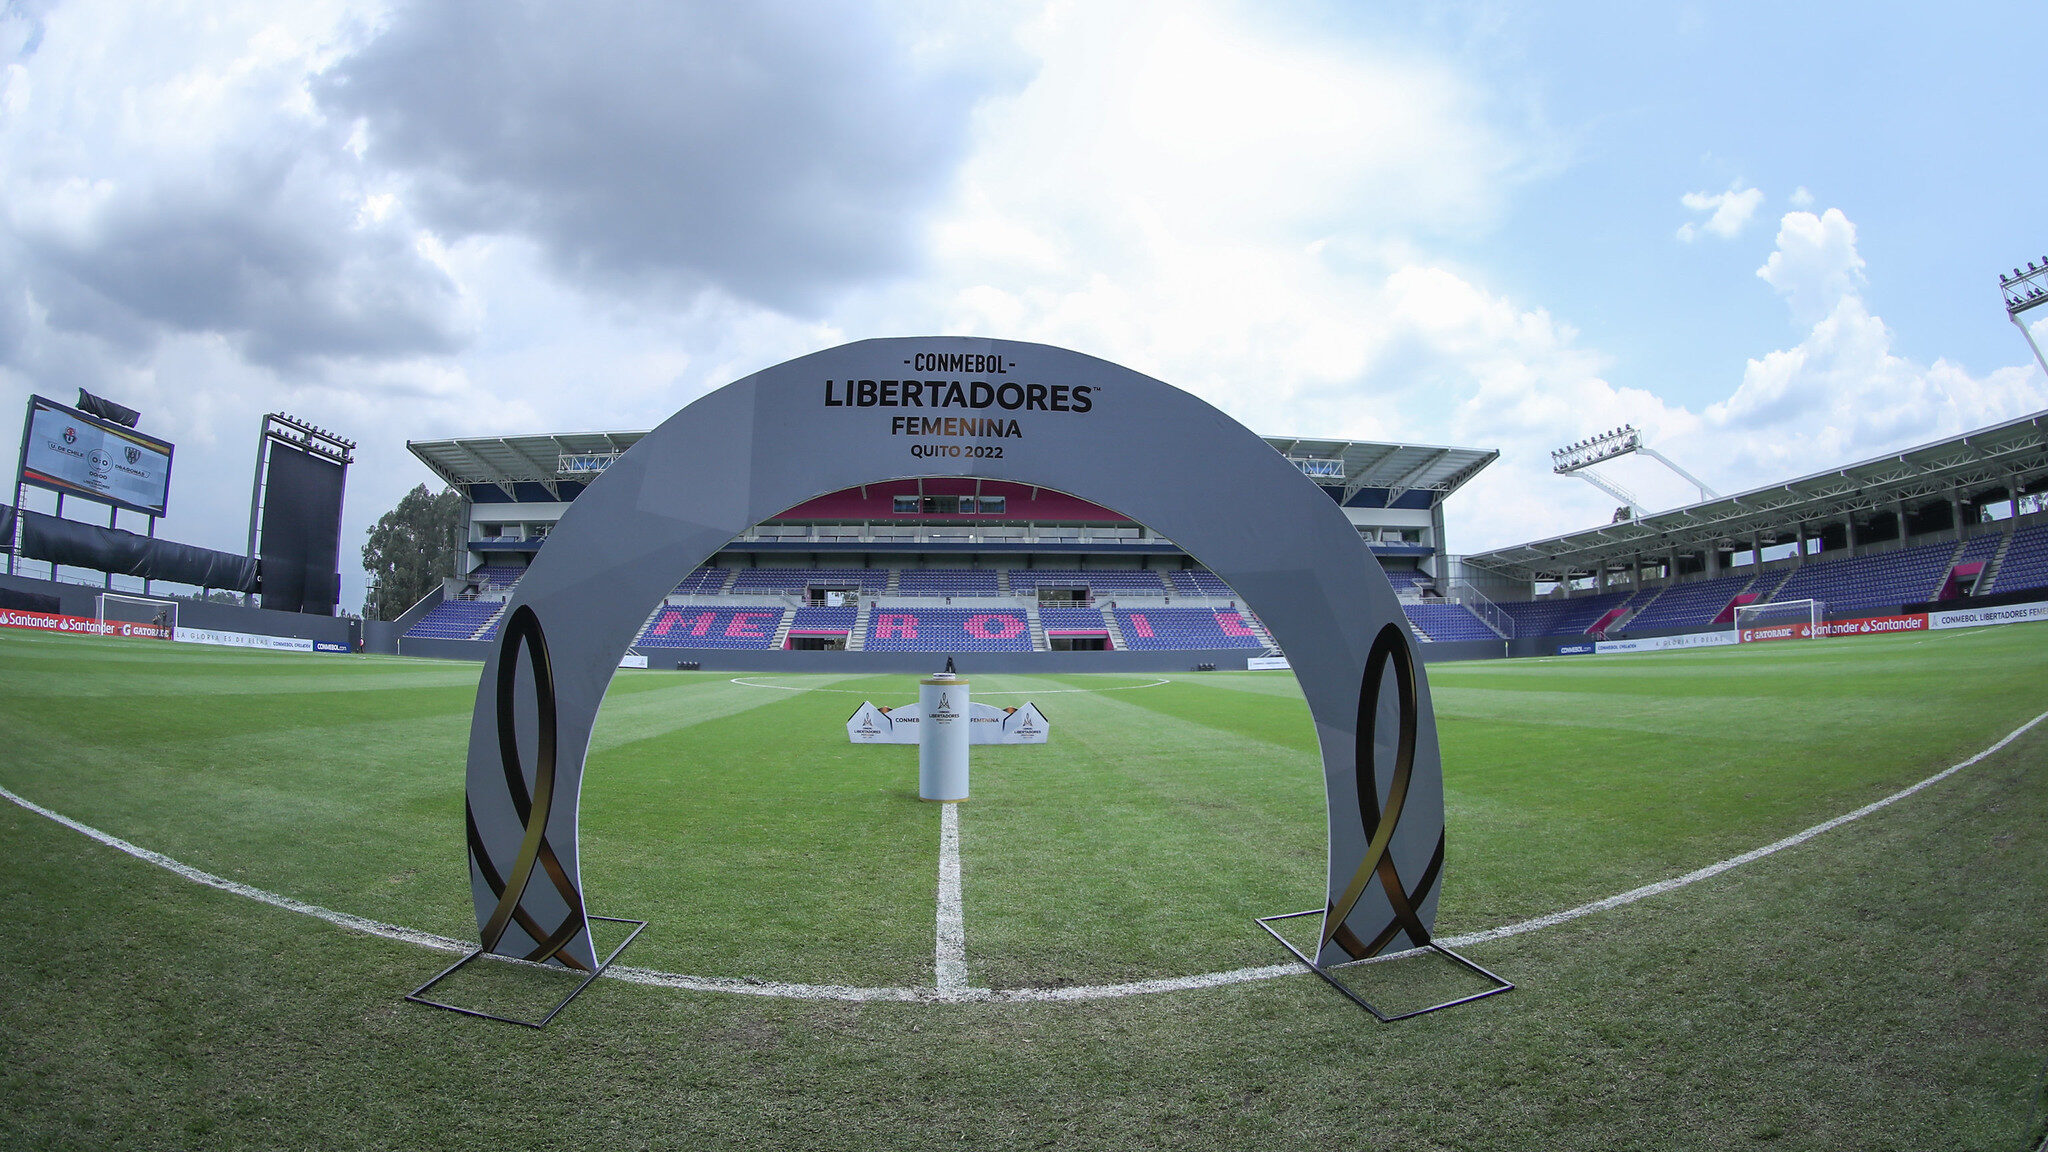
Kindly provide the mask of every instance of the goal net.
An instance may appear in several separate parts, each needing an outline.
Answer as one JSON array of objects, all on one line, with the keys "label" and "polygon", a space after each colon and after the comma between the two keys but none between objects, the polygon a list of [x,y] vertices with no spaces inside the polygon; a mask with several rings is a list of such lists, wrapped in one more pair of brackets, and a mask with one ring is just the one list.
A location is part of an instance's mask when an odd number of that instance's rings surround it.
[{"label": "goal net", "polygon": [[96,596],[96,618],[100,634],[142,637],[170,640],[175,637],[178,603],[172,600],[103,592]]},{"label": "goal net", "polygon": [[1737,606],[1733,622],[1738,642],[1771,640],[1821,638],[1826,635],[1824,601],[1803,599]]}]

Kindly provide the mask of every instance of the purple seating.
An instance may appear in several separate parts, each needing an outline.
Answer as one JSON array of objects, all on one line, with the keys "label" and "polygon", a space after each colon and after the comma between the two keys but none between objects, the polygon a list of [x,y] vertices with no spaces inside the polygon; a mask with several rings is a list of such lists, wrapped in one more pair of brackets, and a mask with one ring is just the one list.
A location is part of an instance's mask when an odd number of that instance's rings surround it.
[{"label": "purple seating", "polygon": [[1119,607],[1114,611],[1127,647],[1132,650],[1187,650],[1243,648],[1262,648],[1266,646],[1238,611],[1230,609],[1189,608],[1149,608],[1135,609]]},{"label": "purple seating", "polygon": [[889,575],[887,569],[829,569],[768,568],[739,570],[729,590],[733,594],[803,594],[808,588],[818,586],[846,588],[859,588],[862,595],[875,595],[886,591]]},{"label": "purple seating", "polygon": [[954,569],[906,569],[901,574],[895,594],[908,597],[972,596],[989,597],[1002,595],[997,572],[986,570]]},{"label": "purple seating", "polygon": [[1177,570],[1171,573],[1173,591],[1188,596],[1230,597],[1235,594],[1223,580],[1205,568]]},{"label": "purple seating", "polygon": [[780,608],[718,607],[693,605],[660,609],[635,641],[638,646],[678,648],[767,649],[771,647],[786,611]]},{"label": "purple seating", "polygon": [[1397,594],[1403,591],[1414,588],[1418,582],[1431,579],[1418,570],[1401,568],[1384,568],[1385,573]]},{"label": "purple seating", "polygon": [[1998,570],[1994,575],[1993,592],[2006,592],[2048,586],[2048,522],[2016,531]]},{"label": "purple seating", "polygon": [[1667,587],[1624,627],[1629,630],[1659,628],[1674,628],[1711,625],[1754,578],[1754,573],[1743,573],[1695,583],[1680,584]]},{"label": "purple seating", "polygon": [[1517,636],[1577,635],[1584,633],[1612,610],[1639,598],[1641,603],[1647,603],[1654,593],[1610,592],[1572,598],[1503,603],[1498,606],[1515,621]]},{"label": "purple seating", "polygon": [[1441,642],[1476,640],[1498,641],[1502,638],[1461,603],[1437,602],[1405,603],[1401,606],[1411,622],[1426,640]]},{"label": "purple seating", "polygon": [[675,593],[688,596],[703,596],[716,595],[723,591],[727,579],[731,576],[731,572],[725,569],[709,567],[699,567],[676,586]]},{"label": "purple seating", "polygon": [[483,565],[473,570],[468,574],[470,579],[477,581],[480,586],[488,586],[498,588],[510,588],[524,573],[524,568],[506,565]]},{"label": "purple seating", "polygon": [[849,636],[857,622],[858,609],[851,605],[838,606],[807,606],[798,608],[787,635],[791,637],[805,636],[842,637]]},{"label": "purple seating", "polygon": [[869,651],[926,652],[949,652],[1032,651],[1034,647],[1028,616],[1023,609],[881,608],[872,611],[864,646]]},{"label": "purple seating", "polygon": [[1932,600],[1938,593],[1950,569],[1950,559],[1958,549],[1952,541],[1849,559],[1811,561],[1796,571],[1779,589],[1772,600],[1819,599],[1830,618],[1840,618],[1861,612]]},{"label": "purple seating", "polygon": [[1152,570],[1066,570],[1033,569],[1011,571],[1008,582],[1013,592],[1028,593],[1040,588],[1086,588],[1097,596],[1131,594],[1163,595],[1166,589],[1159,572]]},{"label": "purple seating", "polygon": [[[504,608],[504,603],[496,601],[450,600],[437,605],[403,634],[407,637],[468,640]],[[496,635],[494,627],[489,635]]]},{"label": "purple seating", "polygon": [[1989,532],[1969,538],[1955,563],[1959,564],[1988,561],[1993,558],[2004,539],[2004,532]]},{"label": "purple seating", "polygon": [[1084,637],[1109,636],[1109,630],[1101,609],[1088,607],[1070,607],[1048,606],[1039,608],[1040,622],[1047,637]]}]

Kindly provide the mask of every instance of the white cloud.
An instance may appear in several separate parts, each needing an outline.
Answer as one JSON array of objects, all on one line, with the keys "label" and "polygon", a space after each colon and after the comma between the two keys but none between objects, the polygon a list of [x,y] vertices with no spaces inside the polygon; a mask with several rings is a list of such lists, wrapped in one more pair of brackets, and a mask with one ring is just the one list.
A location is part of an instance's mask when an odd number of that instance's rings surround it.
[{"label": "white cloud", "polygon": [[1684,223],[1676,232],[1678,239],[1690,243],[1704,233],[1724,239],[1733,239],[1749,224],[1765,195],[1755,187],[1744,188],[1738,179],[1727,191],[1716,193],[1689,192],[1680,197],[1683,206],[1696,212],[1710,213],[1704,221]]},{"label": "white cloud", "polygon": [[1856,250],[1856,228],[1839,209],[1831,208],[1819,215],[1799,210],[1783,216],[1774,251],[1755,273],[1786,297],[1796,321],[1813,324],[1831,313],[1840,301],[1854,295],[1863,278],[1864,262]]},{"label": "white cloud", "polygon": [[1804,186],[1798,186],[1790,195],[1788,199],[1793,207],[1802,209],[1811,207],[1815,200],[1811,192]]},{"label": "white cloud", "polygon": [[1756,274],[1784,296],[1795,320],[1807,327],[1798,344],[1749,360],[1737,390],[1702,413],[1716,432],[1719,450],[1750,473],[1763,477],[1793,475],[1958,433],[2048,406],[2048,389],[2038,371],[2027,365],[1999,368],[1980,378],[1943,358],[1924,365],[1895,354],[1891,329],[1871,311],[1861,293],[1865,263],[1857,250],[1855,225],[1837,208],[1818,214],[1796,210],[1782,217],[1776,248]]}]

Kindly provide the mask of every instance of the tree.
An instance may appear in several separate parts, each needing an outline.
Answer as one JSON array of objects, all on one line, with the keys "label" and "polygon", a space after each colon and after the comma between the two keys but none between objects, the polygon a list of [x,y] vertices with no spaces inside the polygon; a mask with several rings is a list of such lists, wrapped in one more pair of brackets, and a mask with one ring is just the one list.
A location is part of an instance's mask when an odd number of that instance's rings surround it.
[{"label": "tree", "polygon": [[396,619],[446,577],[454,575],[464,528],[464,499],[452,488],[434,496],[423,483],[408,493],[369,530],[361,558],[372,583],[362,611],[365,619]]}]

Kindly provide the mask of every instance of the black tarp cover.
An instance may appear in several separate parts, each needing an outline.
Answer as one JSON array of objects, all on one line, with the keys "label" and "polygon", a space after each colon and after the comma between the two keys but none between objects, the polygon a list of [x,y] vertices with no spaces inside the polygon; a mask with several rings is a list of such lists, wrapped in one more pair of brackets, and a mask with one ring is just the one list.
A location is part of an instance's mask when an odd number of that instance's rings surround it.
[{"label": "black tarp cover", "polygon": [[253,558],[147,537],[117,528],[107,528],[29,511],[22,513],[22,557],[59,564],[202,587],[244,592],[257,590],[257,565]]}]

